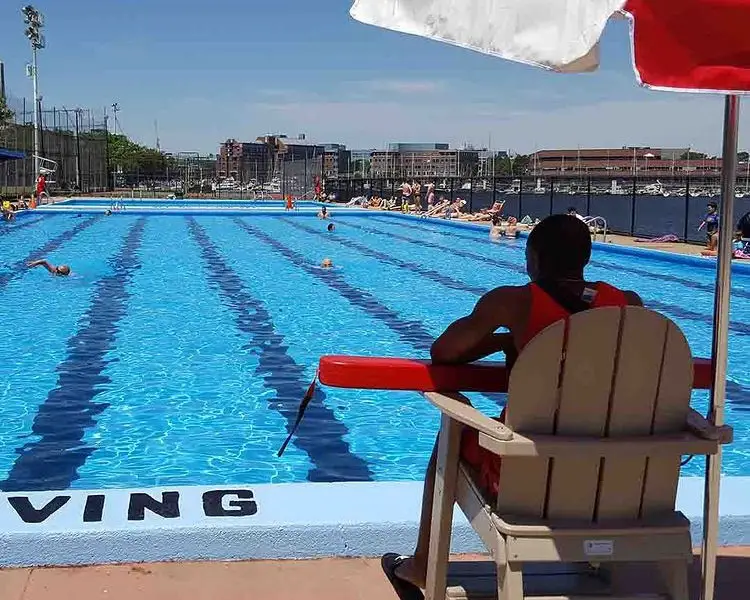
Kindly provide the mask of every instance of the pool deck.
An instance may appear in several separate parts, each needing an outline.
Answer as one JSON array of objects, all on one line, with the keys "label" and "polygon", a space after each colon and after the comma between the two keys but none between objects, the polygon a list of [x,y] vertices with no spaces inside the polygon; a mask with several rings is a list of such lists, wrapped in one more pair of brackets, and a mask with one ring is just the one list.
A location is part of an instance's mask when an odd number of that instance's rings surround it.
[{"label": "pool deck", "polygon": [[[0,588],[3,600],[83,600],[104,599],[113,600],[183,598],[194,600],[212,600],[216,598],[279,600],[303,598],[333,600],[385,600],[396,597],[382,573],[378,559],[326,559],[302,561],[266,561],[195,563],[171,563],[65,568],[44,568],[0,570]],[[717,577],[717,600],[738,600],[746,598],[750,580],[750,547],[731,547],[721,549]],[[691,598],[697,600],[700,568],[696,557],[691,588]],[[639,592],[649,579],[637,575],[627,581],[637,581],[639,587],[628,591]],[[460,557],[477,560],[476,556]]]}]

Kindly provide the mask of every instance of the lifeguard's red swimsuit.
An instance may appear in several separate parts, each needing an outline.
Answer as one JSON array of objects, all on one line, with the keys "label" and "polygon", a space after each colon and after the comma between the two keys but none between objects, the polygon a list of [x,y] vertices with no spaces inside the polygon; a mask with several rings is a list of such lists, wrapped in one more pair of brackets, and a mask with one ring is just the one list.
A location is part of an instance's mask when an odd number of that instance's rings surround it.
[{"label": "lifeguard's red swimsuit", "polygon": [[[479,446],[477,430],[466,428],[463,433],[461,448],[461,458],[478,471],[479,477],[478,483],[488,495],[496,497],[498,492],[501,458],[497,455]],[[535,336],[552,324],[569,317],[570,313],[556,302],[552,297],[536,284],[532,283],[529,287],[531,292],[531,306],[527,328],[518,352]],[[595,287],[597,293],[591,304],[590,308],[615,307],[623,307],[628,305],[627,298],[622,291],[606,283],[598,282]],[[505,417],[505,409],[498,420],[503,422]]]}]

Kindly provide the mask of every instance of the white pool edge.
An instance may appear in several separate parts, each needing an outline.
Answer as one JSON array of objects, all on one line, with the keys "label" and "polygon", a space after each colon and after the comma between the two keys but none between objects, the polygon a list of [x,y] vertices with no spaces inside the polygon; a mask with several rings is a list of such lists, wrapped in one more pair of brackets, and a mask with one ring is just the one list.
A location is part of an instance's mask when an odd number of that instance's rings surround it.
[{"label": "white pool edge", "polygon": [[[407,553],[412,550],[416,536],[422,487],[421,482],[380,482],[376,483],[313,483],[161,488],[124,490],[44,492],[0,494],[0,567],[80,565],[133,562],[269,559],[298,559],[322,557],[358,557],[377,556],[389,551]],[[750,477],[726,477],[722,483],[720,545],[750,545]],[[703,478],[681,478],[677,506],[691,519],[693,539],[697,545],[701,537]],[[131,494],[145,494],[161,500],[163,492],[178,492],[179,517],[165,518],[145,509],[143,521],[128,520],[128,510],[139,503],[131,499]],[[57,496],[70,498],[42,523],[24,523],[8,499],[40,509]],[[456,512],[452,549],[459,553],[482,551],[482,547],[463,516]],[[224,494],[224,510],[249,513],[244,516],[205,516],[204,495],[211,490],[216,498]],[[104,496],[101,522],[83,523],[83,515],[88,496]],[[250,499],[239,500],[231,491],[243,490]],[[98,510],[90,510],[89,518],[97,516]],[[102,500],[92,500],[89,509]]]}]

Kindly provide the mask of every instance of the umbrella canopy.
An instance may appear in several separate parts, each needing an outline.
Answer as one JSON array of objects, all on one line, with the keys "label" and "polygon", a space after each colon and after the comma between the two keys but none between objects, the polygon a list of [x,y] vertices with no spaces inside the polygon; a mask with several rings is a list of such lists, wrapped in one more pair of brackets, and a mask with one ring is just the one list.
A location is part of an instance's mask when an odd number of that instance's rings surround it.
[{"label": "umbrella canopy", "polygon": [[510,60],[557,71],[576,72],[595,70],[599,63],[598,42],[609,19],[617,16],[630,18],[633,44],[633,62],[639,81],[648,87],[684,91],[747,92],[750,88],[750,38],[747,34],[747,25],[750,21],[750,2],[743,0],[475,0],[464,2],[449,0],[356,0],[350,14],[361,22],[401,32],[441,41]]},{"label": "umbrella canopy", "polygon": [[[709,418],[717,425],[723,424],[728,346],[729,305],[731,277],[733,210],[737,161],[737,137],[739,122],[739,94],[750,92],[750,37],[746,34],[750,19],[750,0],[462,0],[355,0],[351,13],[354,18],[369,24],[445,42],[502,58],[561,72],[595,71],[599,63],[598,44],[608,19],[622,15],[630,20],[633,65],[640,84],[655,89],[689,92],[710,92],[727,94],[725,110],[722,179],[722,202],[712,345],[713,380]],[[718,533],[721,456],[720,452],[707,460],[702,562],[703,574],[702,600],[713,600]]]},{"label": "umbrella canopy", "polygon": [[22,152],[14,151],[2,148],[0,148],[0,162],[12,160],[17,160],[25,158],[25,154]]}]

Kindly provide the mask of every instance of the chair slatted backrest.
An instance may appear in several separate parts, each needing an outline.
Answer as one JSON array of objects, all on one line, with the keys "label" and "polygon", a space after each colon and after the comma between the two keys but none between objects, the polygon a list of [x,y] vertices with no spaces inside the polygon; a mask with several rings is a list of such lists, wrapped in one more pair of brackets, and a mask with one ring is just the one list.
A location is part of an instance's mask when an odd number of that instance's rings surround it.
[{"label": "chair slatted backrest", "polygon": [[[644,436],[681,431],[685,428],[692,388],[693,368],[690,350],[684,336],[674,323],[660,314],[640,307],[589,309],[547,328],[532,340],[520,355],[511,374],[506,419],[507,424],[518,433],[600,437]],[[647,448],[643,457],[610,458],[505,458],[502,462],[497,510],[501,514],[540,518],[597,522],[654,516],[674,509],[680,457],[648,457]]]}]

